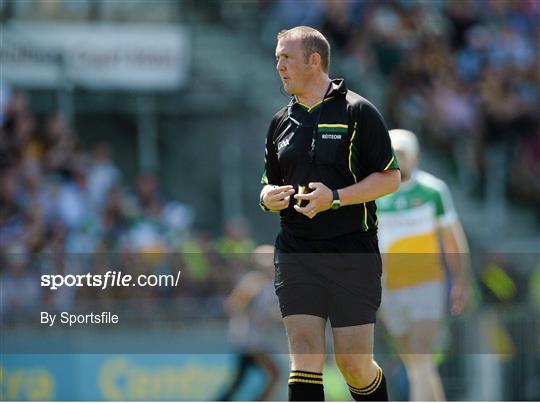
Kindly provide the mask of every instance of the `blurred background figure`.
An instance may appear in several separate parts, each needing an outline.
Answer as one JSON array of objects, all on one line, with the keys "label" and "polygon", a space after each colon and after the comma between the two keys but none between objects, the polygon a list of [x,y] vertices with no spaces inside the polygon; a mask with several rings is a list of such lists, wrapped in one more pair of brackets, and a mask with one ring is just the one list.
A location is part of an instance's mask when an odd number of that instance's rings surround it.
[{"label": "blurred background figure", "polygon": [[0,306],[0,318],[3,320],[14,320],[19,315],[28,315],[32,310],[33,306],[39,303],[41,292],[39,285],[39,280],[30,267],[30,258],[28,253],[23,244],[12,244],[6,252],[2,266],[8,268],[0,274],[0,292],[2,296],[2,303]]},{"label": "blurred background figure", "polygon": [[249,225],[247,221],[244,217],[239,216],[231,218],[226,222],[223,236],[217,239],[216,243],[216,247],[219,252],[223,254],[245,254],[248,256],[254,251],[255,244],[252,238],[251,240]]},{"label": "blurred background figure", "polygon": [[94,145],[91,151],[90,160],[88,168],[88,184],[90,200],[94,208],[100,211],[102,210],[109,192],[113,187],[120,183],[121,173],[114,162],[112,156],[111,146],[108,141],[103,140]]},{"label": "blurred background figure", "polygon": [[224,401],[232,400],[252,367],[259,368],[264,371],[266,378],[266,383],[258,395],[252,397],[254,401],[273,400],[280,373],[280,369],[270,354],[276,350],[273,337],[276,323],[280,323],[281,319],[273,284],[274,270],[274,247],[270,245],[260,245],[254,249],[251,259],[253,269],[243,276],[225,301],[227,312],[230,316],[229,327],[229,337],[237,353],[237,363],[231,384],[219,400]]},{"label": "blurred background figure", "polygon": [[[420,157],[419,145],[414,133],[401,129],[390,130],[391,141],[400,165],[402,181],[399,191],[377,200],[380,221],[379,230],[380,247],[383,253],[383,296],[381,308],[381,316],[388,331],[396,340],[400,356],[405,366],[410,385],[410,399],[416,401],[434,400],[441,401],[446,399],[433,356],[446,313],[445,304],[447,283],[450,285],[450,311],[455,315],[461,313],[468,305],[470,288],[469,250],[461,223],[454,208],[450,193],[445,183],[428,173],[417,169]],[[449,268],[449,276],[446,280],[445,263]]]}]

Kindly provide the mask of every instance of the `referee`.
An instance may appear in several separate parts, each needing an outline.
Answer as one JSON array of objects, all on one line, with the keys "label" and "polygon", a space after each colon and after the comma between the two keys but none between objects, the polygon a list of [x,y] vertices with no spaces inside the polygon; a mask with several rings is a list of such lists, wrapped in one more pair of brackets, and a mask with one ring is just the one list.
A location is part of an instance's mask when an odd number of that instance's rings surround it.
[{"label": "referee", "polygon": [[384,375],[373,359],[373,340],[375,315],[381,301],[381,264],[376,231],[377,220],[374,199],[398,190],[400,175],[385,123],[373,105],[357,94],[347,89],[343,79],[330,80],[328,73],[331,46],[319,31],[309,27],[300,26],[278,33],[276,50],[277,70],[285,90],[293,99],[272,118],[266,139],[265,170],[262,178],[263,188],[260,195],[260,205],[265,211],[281,212],[281,230],[275,242],[275,287],[288,337],[291,362],[289,382],[289,401],[323,401],[324,397],[322,372],[325,359],[325,327],[327,318],[331,322],[336,362],[355,400],[376,401],[388,400]]}]

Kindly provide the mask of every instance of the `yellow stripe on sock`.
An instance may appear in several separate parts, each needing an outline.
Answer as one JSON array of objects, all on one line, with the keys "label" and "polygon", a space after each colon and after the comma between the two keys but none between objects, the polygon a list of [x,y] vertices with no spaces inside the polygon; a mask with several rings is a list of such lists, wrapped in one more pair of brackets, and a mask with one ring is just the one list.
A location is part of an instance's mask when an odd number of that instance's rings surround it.
[{"label": "yellow stripe on sock", "polygon": [[288,383],[290,384],[295,383],[301,383],[316,384],[323,385],[323,381],[322,380],[304,379],[289,379]]},{"label": "yellow stripe on sock", "polygon": [[299,371],[291,371],[291,375],[289,376],[301,376],[309,378],[323,379],[322,374],[315,374]]},{"label": "yellow stripe on sock", "polygon": [[382,378],[381,378],[371,389],[363,391],[360,391],[353,389],[350,388],[351,392],[356,394],[363,395],[369,395],[376,391],[376,390],[380,385]]},{"label": "yellow stripe on sock", "polygon": [[356,394],[367,395],[372,393],[379,387],[382,380],[382,370],[379,368],[377,375],[374,381],[369,385],[363,388],[357,388],[351,385],[348,385],[350,390]]},{"label": "yellow stripe on sock", "polygon": [[382,379],[382,371],[379,369],[377,372],[376,378],[368,385],[364,387],[360,388],[355,387],[351,385],[348,385],[350,389],[351,390],[357,393],[364,393],[371,390],[375,387],[377,387],[380,382]]}]

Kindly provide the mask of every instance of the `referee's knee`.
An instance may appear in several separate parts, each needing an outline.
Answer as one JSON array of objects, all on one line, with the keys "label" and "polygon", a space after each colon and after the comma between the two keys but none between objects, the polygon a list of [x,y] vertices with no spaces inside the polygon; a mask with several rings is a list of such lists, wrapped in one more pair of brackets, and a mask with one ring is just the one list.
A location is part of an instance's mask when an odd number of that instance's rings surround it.
[{"label": "referee's knee", "polygon": [[325,355],[325,346],[320,343],[316,340],[309,337],[295,337],[290,340],[290,351],[292,354]]},{"label": "referee's knee", "polygon": [[288,334],[290,349],[291,354],[324,354],[325,352],[324,338],[320,337],[316,332],[313,332],[307,329],[303,329],[290,332]]}]

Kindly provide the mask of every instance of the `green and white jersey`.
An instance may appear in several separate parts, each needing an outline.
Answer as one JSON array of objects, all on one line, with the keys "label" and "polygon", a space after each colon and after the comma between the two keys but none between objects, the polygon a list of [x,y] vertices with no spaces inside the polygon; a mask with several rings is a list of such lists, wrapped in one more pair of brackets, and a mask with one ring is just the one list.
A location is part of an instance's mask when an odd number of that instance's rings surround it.
[{"label": "green and white jersey", "polygon": [[444,182],[424,171],[415,171],[408,182],[402,184],[398,191],[377,200],[377,211],[379,219],[379,240],[381,252],[385,254],[385,284],[387,288],[399,288],[412,286],[427,281],[444,280],[444,272],[440,259],[441,250],[438,235],[438,229],[448,226],[455,222],[457,217],[448,188]]}]

